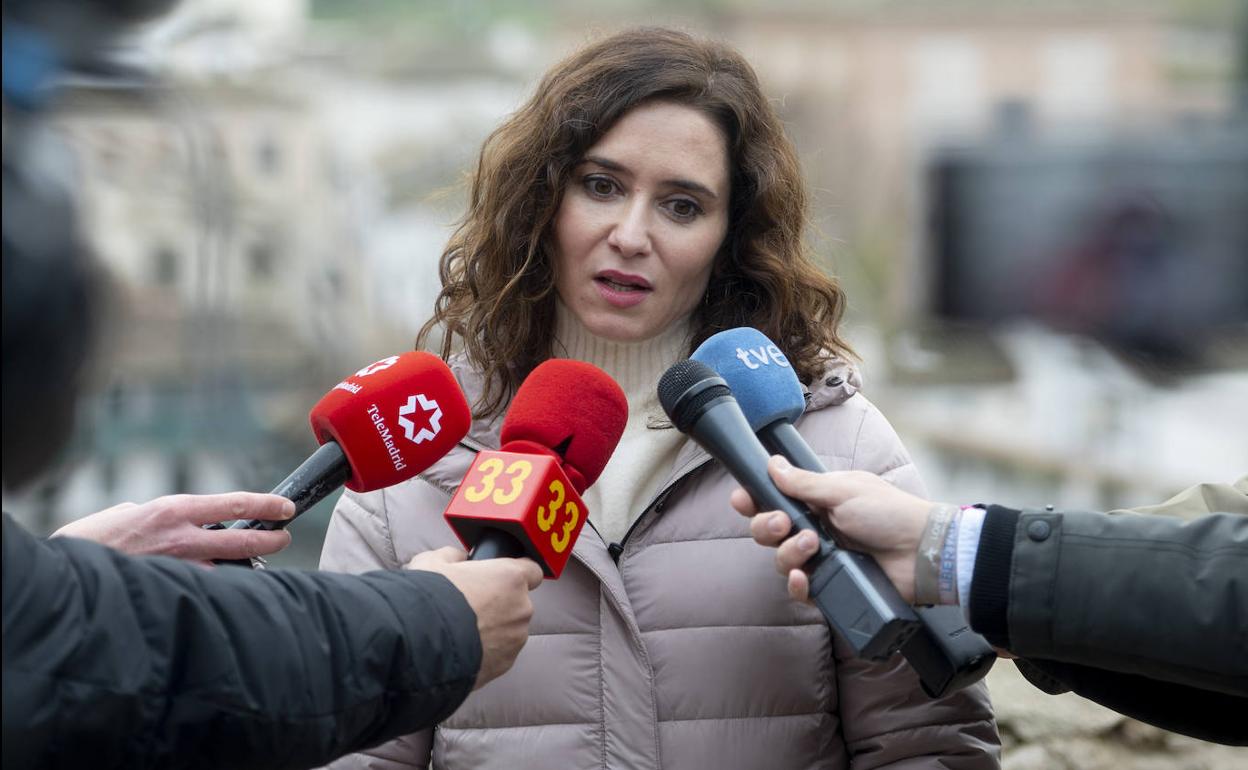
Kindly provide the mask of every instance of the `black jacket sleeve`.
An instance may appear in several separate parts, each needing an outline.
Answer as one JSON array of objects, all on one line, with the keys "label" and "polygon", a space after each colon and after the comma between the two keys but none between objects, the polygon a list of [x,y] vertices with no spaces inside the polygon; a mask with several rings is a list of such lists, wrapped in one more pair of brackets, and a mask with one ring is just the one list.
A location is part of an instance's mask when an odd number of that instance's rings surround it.
[{"label": "black jacket sleeve", "polygon": [[1225,732],[1202,716],[1217,704],[1235,704],[1239,714],[1248,706],[1248,591],[1248,515],[1212,514],[1189,521],[1170,517],[1069,512],[1023,512],[991,505],[986,515],[977,554],[970,598],[971,626],[995,644],[1027,660],[1020,667],[1030,680],[1051,691],[1066,688],[1127,714],[1177,732],[1215,731],[1197,737],[1239,743],[1248,738],[1248,729],[1228,724]]},{"label": "black jacket sleeve", "polygon": [[471,691],[482,654],[474,613],[458,590],[442,576],[423,572],[379,572],[356,576],[288,571],[256,572],[234,568],[210,569],[164,557],[130,557],[92,543],[65,537],[46,541],[31,536],[4,515],[3,534],[3,767],[297,768],[317,766],[337,757],[431,725],[447,717]]},{"label": "black jacket sleeve", "polygon": [[1020,671],[1032,684],[1053,695],[1070,691],[1122,714],[1153,725],[1202,740],[1234,745],[1248,744],[1248,728],[1243,721],[1248,708],[1248,698],[1145,677],[1063,662],[1020,657],[1015,662]]}]

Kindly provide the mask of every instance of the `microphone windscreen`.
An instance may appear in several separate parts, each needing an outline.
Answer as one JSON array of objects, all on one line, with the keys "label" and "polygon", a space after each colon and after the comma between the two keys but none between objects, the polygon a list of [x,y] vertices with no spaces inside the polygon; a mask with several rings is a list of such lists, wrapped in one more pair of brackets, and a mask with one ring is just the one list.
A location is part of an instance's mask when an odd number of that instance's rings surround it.
[{"label": "microphone windscreen", "polygon": [[784,353],[761,331],[748,327],[739,327],[718,333],[708,338],[694,352],[691,358],[712,367],[728,385],[739,404],[752,430],[756,431],[779,420],[795,422],[805,410],[805,399],[800,381]]},{"label": "microphone windscreen", "polygon": [[337,441],[353,471],[345,486],[357,492],[367,492],[400,483],[425,470],[452,449],[467,433],[471,420],[470,408],[450,368],[438,357],[425,352],[413,351],[377,361],[337,384],[312,408],[309,419],[318,442]]},{"label": "microphone windscreen", "polygon": [[536,367],[518,388],[502,424],[500,436],[503,451],[532,451],[536,448],[552,451],[560,457],[569,479],[580,494],[595,482],[610,458],[623,433],[628,415],[627,400],[620,386],[602,370],[587,363],[566,359],[549,359]]}]

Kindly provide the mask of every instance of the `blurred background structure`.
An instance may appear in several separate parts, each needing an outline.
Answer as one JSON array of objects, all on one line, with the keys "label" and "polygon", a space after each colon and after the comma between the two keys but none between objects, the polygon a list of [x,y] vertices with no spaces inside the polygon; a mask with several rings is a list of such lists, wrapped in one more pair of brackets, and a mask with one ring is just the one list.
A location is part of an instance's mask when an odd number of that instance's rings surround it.
[{"label": "blurred background structure", "polygon": [[[862,356],[867,390],[908,443],[935,498],[1104,509],[1154,503],[1193,483],[1232,480],[1248,472],[1248,4],[1234,0],[1067,1],[979,0],[732,0],[481,2],[183,0],[175,12],[119,46],[108,65],[69,76],[52,125],[68,148],[88,239],[110,277],[115,301],[70,459],[44,482],[3,504],[41,532],[114,503],[179,491],[268,490],[314,448],[305,412],[343,373],[410,346],[438,288],[436,261],[464,199],[460,182],[488,132],[525,97],[544,68],[590,36],[639,22],[669,24],[725,38],[751,59],[798,147],[813,196],[816,252],[849,292],[848,336]],[[992,674],[1011,767],[1221,767],[1231,755],[1143,728],[1073,698],[1063,707],[1017,685],[1008,666]],[[276,563],[314,567],[333,498],[294,524],[295,544]]]}]

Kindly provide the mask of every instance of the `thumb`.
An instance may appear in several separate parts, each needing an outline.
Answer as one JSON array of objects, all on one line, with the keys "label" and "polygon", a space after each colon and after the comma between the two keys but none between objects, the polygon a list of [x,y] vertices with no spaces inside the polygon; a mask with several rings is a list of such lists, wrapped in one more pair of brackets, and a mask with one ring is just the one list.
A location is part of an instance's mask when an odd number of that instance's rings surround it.
[{"label": "thumb", "polygon": [[467,558],[467,553],[462,549],[452,546],[445,546],[429,552],[430,556],[440,562],[449,563],[464,562]]},{"label": "thumb", "polygon": [[844,501],[848,496],[839,481],[837,472],[817,473],[794,467],[782,456],[774,456],[769,459],[768,467],[769,473],[779,489],[788,496],[822,508],[830,508]]}]

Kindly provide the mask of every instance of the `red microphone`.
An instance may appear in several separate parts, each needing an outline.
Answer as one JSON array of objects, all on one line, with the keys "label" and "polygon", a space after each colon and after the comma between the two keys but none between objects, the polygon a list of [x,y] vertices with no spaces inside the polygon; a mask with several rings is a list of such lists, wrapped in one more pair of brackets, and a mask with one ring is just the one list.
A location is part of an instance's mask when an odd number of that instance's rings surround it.
[{"label": "red microphone", "polygon": [[[467,434],[471,418],[468,404],[453,374],[441,359],[428,353],[415,351],[381,359],[335,385],[310,411],[310,425],[321,446],[271,492],[292,500],[296,506],[295,518],[343,484],[356,492],[366,492],[390,486],[411,478],[440,459]],[[239,520],[230,525],[230,529],[280,529],[293,519],[279,521]]]},{"label": "red microphone", "polygon": [[584,362],[552,358],[536,367],[518,389],[501,428],[501,450],[480,452],[443,515],[474,559],[527,556],[541,565],[547,578],[558,578],[589,513],[579,495],[598,478],[619,441],[627,421],[628,405],[622,389],[604,371]]}]

